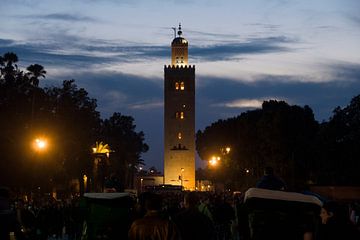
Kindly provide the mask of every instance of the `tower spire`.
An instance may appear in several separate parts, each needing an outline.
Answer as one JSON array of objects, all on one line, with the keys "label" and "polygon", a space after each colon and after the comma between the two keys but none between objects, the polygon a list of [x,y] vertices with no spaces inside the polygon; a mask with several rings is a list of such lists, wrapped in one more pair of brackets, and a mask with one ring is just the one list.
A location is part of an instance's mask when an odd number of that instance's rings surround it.
[{"label": "tower spire", "polygon": [[179,23],[179,25],[178,32],[177,32],[179,36],[180,38],[182,34],[181,27],[181,23]]}]

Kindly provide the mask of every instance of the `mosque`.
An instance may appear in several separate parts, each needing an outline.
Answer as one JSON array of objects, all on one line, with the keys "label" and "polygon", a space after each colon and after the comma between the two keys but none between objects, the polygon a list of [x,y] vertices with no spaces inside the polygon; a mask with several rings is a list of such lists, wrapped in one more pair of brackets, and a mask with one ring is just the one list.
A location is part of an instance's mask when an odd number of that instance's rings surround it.
[{"label": "mosque", "polygon": [[195,190],[195,65],[188,65],[188,41],[182,36],[181,23],[176,31],[174,27],[174,38],[171,44],[171,65],[164,66],[164,184],[179,185],[186,190]]}]

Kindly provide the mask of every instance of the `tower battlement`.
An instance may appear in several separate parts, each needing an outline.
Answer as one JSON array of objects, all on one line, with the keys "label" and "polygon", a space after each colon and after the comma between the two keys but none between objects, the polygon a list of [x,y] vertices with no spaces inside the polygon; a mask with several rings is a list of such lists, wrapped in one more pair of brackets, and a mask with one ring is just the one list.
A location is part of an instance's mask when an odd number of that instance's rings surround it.
[{"label": "tower battlement", "polygon": [[187,69],[187,68],[191,69],[195,69],[195,65],[164,65],[164,69]]}]

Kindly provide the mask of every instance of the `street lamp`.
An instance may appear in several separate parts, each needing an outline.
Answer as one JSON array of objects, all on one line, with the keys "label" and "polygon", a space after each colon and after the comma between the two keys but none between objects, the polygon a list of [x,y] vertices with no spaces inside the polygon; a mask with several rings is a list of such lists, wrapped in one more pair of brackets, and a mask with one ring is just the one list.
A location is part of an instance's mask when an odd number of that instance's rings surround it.
[{"label": "street lamp", "polygon": [[229,153],[231,149],[230,147],[227,147],[225,148],[226,154],[230,154]]},{"label": "street lamp", "polygon": [[[31,189],[33,189],[35,183],[38,187],[38,190],[41,190],[40,185],[44,186],[43,184],[46,182],[48,185],[48,181],[43,182],[45,181],[43,181],[45,177],[48,173],[48,171],[45,171],[45,164],[42,160],[41,162],[33,165],[32,173],[33,175],[31,178]],[[44,154],[48,147],[48,141],[46,138],[42,137],[36,137],[31,141],[31,145],[34,152],[32,159],[36,160],[40,159],[40,155]],[[47,180],[50,179],[46,177]]]},{"label": "street lamp", "polygon": [[[109,145],[102,142],[98,143],[97,141],[95,147],[92,148],[92,153],[93,153],[95,157],[93,167],[94,188],[96,188],[93,190],[98,191],[100,187],[101,192],[102,191],[104,190],[104,180],[106,172],[106,167],[107,169],[109,155],[111,151]],[[99,180],[99,163],[101,168],[101,172],[100,181]],[[105,154],[106,158],[103,158]]]},{"label": "street lamp", "polygon": [[33,142],[33,147],[35,151],[42,151],[46,150],[46,149],[48,145],[47,140],[45,138],[39,137],[40,138],[35,138]]},{"label": "street lamp", "polygon": [[180,181],[181,185],[181,189],[183,189],[183,172],[186,170],[183,168],[181,168]]},{"label": "street lamp", "polygon": [[209,164],[212,166],[216,166],[221,159],[219,156],[211,156],[213,157],[209,160]]}]

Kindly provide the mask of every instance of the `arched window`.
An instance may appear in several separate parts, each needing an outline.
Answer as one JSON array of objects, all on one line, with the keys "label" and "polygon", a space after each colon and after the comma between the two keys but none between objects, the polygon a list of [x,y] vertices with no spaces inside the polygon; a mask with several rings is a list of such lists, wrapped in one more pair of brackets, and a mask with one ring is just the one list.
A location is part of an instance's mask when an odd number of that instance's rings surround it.
[{"label": "arched window", "polygon": [[182,135],[180,131],[178,134],[178,138],[179,140],[182,139]]},{"label": "arched window", "polygon": [[176,112],[175,115],[176,119],[184,119],[184,112],[180,111],[182,112]]},{"label": "arched window", "polygon": [[180,86],[179,87],[179,82],[175,82],[175,90],[179,90]]},{"label": "arched window", "polygon": [[180,84],[180,90],[182,90],[182,92],[185,88],[183,80]]}]

